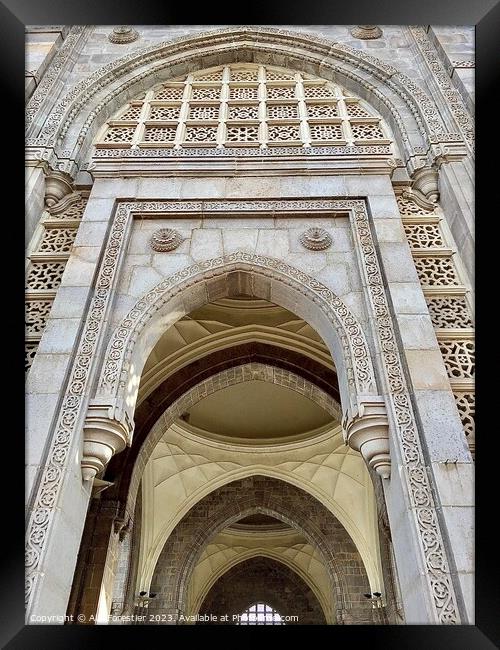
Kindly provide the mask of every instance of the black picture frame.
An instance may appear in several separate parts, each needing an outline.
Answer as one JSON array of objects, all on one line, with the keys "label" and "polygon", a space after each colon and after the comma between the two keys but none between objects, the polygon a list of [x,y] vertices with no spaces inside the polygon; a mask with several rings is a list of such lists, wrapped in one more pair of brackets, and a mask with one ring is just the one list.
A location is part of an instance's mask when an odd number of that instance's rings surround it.
[{"label": "black picture frame", "polygon": [[[19,415],[24,410],[24,374],[18,354],[23,347],[24,325],[15,323],[17,317],[23,318],[23,287],[17,287],[16,278],[24,284],[24,255],[17,247],[24,238],[23,225],[22,189],[14,191],[15,183],[22,183],[24,128],[24,25],[63,24],[194,24],[212,26],[231,24],[268,24],[273,26],[365,23],[385,25],[410,24],[474,25],[476,29],[477,172],[476,203],[477,224],[476,282],[478,370],[477,375],[477,398],[476,507],[476,624],[472,626],[336,626],[327,628],[328,643],[366,643],[371,648],[376,647],[426,650],[446,648],[476,650],[500,647],[500,604],[495,533],[496,485],[486,477],[495,477],[493,446],[497,437],[495,426],[488,427],[488,420],[495,405],[494,386],[486,374],[486,358],[494,359],[487,328],[490,323],[488,305],[492,298],[490,279],[496,275],[488,270],[487,259],[495,260],[495,253],[487,251],[488,245],[493,245],[497,218],[493,200],[494,192],[485,177],[489,168],[494,166],[495,105],[492,99],[499,65],[500,7],[498,0],[422,0],[411,2],[399,0],[358,0],[354,2],[279,0],[263,3],[239,4],[246,12],[239,15],[217,3],[197,7],[195,12],[187,3],[137,2],[130,0],[100,0],[94,3],[71,0],[3,0],[0,4],[0,39],[4,104],[9,108],[3,122],[4,134],[8,124],[18,125],[20,142],[11,144],[3,151],[7,159],[3,172],[12,175],[4,184],[4,207],[9,213],[22,212],[15,219],[4,216],[4,247],[14,254],[11,269],[5,276],[12,295],[7,300],[13,315],[7,320],[9,344],[4,346],[4,368],[9,374],[9,389],[4,410],[11,420],[4,419],[4,477],[4,501],[8,501],[2,536],[5,547],[0,554],[1,561],[0,644],[7,648],[74,648],[136,642],[144,644],[152,638],[166,644],[179,640],[208,642],[215,629],[231,635],[240,633],[235,627],[212,628],[157,626],[24,626],[24,530],[21,479],[24,444]],[[290,634],[293,627],[279,627],[279,634]]]}]

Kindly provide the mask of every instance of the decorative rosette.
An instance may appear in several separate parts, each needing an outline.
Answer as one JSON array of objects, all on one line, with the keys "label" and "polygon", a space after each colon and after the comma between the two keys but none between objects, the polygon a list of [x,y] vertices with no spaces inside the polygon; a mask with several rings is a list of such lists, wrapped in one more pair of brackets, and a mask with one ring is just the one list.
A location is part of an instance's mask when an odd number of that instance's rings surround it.
[{"label": "decorative rosette", "polygon": [[333,241],[331,235],[324,229],[317,227],[311,227],[300,236],[300,243],[306,248],[310,250],[324,250],[330,247]]},{"label": "decorative rosette", "polygon": [[167,252],[176,249],[181,243],[183,239],[179,232],[172,229],[164,228],[156,231],[153,235],[151,239],[150,245],[152,249],[158,252]]}]

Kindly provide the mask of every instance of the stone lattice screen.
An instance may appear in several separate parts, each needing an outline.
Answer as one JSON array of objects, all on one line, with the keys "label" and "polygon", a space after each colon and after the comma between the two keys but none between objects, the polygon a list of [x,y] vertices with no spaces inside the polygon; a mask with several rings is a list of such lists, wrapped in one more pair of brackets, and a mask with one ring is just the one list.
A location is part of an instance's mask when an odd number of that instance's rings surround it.
[{"label": "stone lattice screen", "polygon": [[252,64],[239,64],[205,70],[158,85],[120,110],[101,130],[97,137],[97,148],[198,147],[222,147],[322,146],[390,145],[391,140],[380,119],[369,106],[334,83],[291,71]]},{"label": "stone lattice screen", "polygon": [[473,322],[470,307],[468,303],[468,292],[462,281],[462,272],[454,260],[455,254],[453,249],[447,246],[447,242],[451,240],[451,235],[447,232],[445,222],[438,208],[433,211],[424,210],[414,202],[398,194],[397,199],[408,242],[412,251],[416,268],[429,310],[458,409],[471,452],[475,454],[475,426],[474,422],[475,408],[474,373],[475,351]]},{"label": "stone lattice screen", "polygon": [[74,195],[69,203],[65,203],[61,210],[56,205],[43,215],[40,224],[40,234],[38,244],[35,251],[29,257],[26,279],[25,312],[25,370],[27,374],[32,364],[48,319],[56,293],[61,281],[77,232],[88,198],[89,191],[82,191]]}]

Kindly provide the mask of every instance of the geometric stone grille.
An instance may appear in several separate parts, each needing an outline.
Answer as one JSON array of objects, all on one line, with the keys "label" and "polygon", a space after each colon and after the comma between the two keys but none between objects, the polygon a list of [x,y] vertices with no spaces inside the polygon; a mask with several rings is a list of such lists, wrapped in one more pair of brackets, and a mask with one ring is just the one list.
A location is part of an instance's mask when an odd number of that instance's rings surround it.
[{"label": "geometric stone grille", "polygon": [[402,217],[409,216],[419,215],[426,216],[432,211],[422,208],[414,201],[399,194],[396,197],[399,210]]},{"label": "geometric stone grille", "polygon": [[449,258],[443,257],[423,257],[414,259],[415,266],[422,286],[436,286],[459,285],[459,281],[454,266]]},{"label": "geometric stone grille", "polygon": [[31,300],[26,302],[25,312],[26,334],[30,335],[33,334],[41,334],[45,327],[46,321],[49,315],[52,304],[52,300]]},{"label": "geometric stone grille", "polygon": [[308,75],[261,65],[240,63],[203,70],[157,85],[141,98],[135,99],[120,109],[104,128],[96,144],[96,148],[147,148],[153,142],[160,147],[170,147],[176,149],[198,145],[220,148],[241,145],[266,149],[274,145],[311,147],[320,143],[341,146],[354,146],[367,140],[368,144],[387,145],[391,143],[386,135],[379,116],[337,84]]},{"label": "geometric stone grille", "polygon": [[462,422],[467,440],[472,453],[475,451],[475,394],[472,392],[462,392],[454,391],[454,394],[457,406]]},{"label": "geometric stone grille", "polygon": [[62,211],[54,212],[51,209],[50,214],[50,220],[58,219],[65,220],[81,220],[84,211],[87,203],[88,198],[82,197],[72,203]]},{"label": "geometric stone grille", "polygon": [[[470,331],[473,327],[471,315],[465,299],[466,290],[460,286],[460,277],[448,251],[443,255],[447,243],[439,224],[439,218],[436,214],[436,209],[428,210],[423,209],[413,200],[398,193],[396,197],[408,243],[414,254],[414,262],[425,296],[433,326],[438,331],[438,340],[444,362],[472,456],[475,450],[474,423],[474,394],[472,386],[467,386],[467,393],[464,384],[473,383],[474,371],[474,342],[470,337]],[[462,341],[455,331],[451,340],[443,339],[444,330],[461,330],[468,330]],[[446,288],[452,286],[458,287],[459,295],[446,295]],[[443,289],[443,294],[435,295],[434,291]],[[427,256],[422,256],[422,251],[428,252]]]},{"label": "geometric stone grille", "polygon": [[464,297],[456,296],[442,297],[444,296],[427,296],[426,298],[430,315],[435,328],[451,328],[455,329],[462,328],[471,328],[473,325]]},{"label": "geometric stone grille", "polygon": [[[81,219],[88,200],[87,192],[79,192],[69,196],[69,200],[64,200],[49,209],[49,214],[41,222],[44,227],[43,236],[36,251],[37,259],[31,258],[26,280],[26,288],[28,292],[55,292],[60,284],[68,258],[75,240],[78,229],[78,223]],[[25,345],[25,368],[27,373],[30,368],[37,350],[50,313],[54,297],[39,297],[35,296],[28,296],[25,302],[25,335],[30,338]],[[56,261],[50,259],[51,255],[60,255],[63,259]],[[48,257],[47,262],[39,258]]]},{"label": "geometric stone grille", "polygon": [[25,370],[26,374],[27,374],[34,360],[39,343],[38,341],[34,342],[25,342]]},{"label": "geometric stone grille", "polygon": [[437,223],[429,224],[422,224],[404,223],[404,228],[410,248],[415,249],[420,249],[434,246],[437,247],[444,247],[444,243]]},{"label": "geometric stone grille", "polygon": [[28,273],[27,282],[27,290],[55,290],[60,284],[65,267],[66,261],[62,261],[60,262],[32,262],[31,266]]},{"label": "geometric stone grille", "polygon": [[76,236],[77,229],[47,228],[44,233],[44,235],[37,252],[70,252],[72,246]]},{"label": "geometric stone grille", "polygon": [[456,340],[446,341],[440,340],[439,343],[445,364],[450,378],[459,379],[474,378],[475,348],[475,343],[471,340],[464,340],[466,341]]}]

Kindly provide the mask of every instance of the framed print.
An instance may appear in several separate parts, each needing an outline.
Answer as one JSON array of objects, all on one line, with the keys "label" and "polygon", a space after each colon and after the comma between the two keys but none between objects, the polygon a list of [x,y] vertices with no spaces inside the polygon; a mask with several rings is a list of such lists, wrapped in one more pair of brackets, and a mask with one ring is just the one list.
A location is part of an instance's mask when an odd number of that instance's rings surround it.
[{"label": "framed print", "polygon": [[24,61],[24,115],[25,367],[23,402],[25,417],[25,483],[24,600],[7,594],[6,647],[34,647],[96,635],[124,634],[122,627],[197,635],[195,628],[315,626],[331,628],[335,640],[357,638],[394,647],[492,648],[499,640],[491,562],[478,534],[491,513],[476,518],[476,507],[490,498],[474,468],[486,477],[485,427],[476,426],[476,397],[484,405],[489,387],[476,382],[476,294],[492,282],[477,282],[475,214],[492,189],[476,190],[476,106],[490,106],[491,49],[499,23],[497,7],[398,6],[325,8],[297,5],[239,18],[200,12],[193,26],[182,12],[121,6],[119,14],[104,2],[101,6],[5,4],[6,46]]}]

